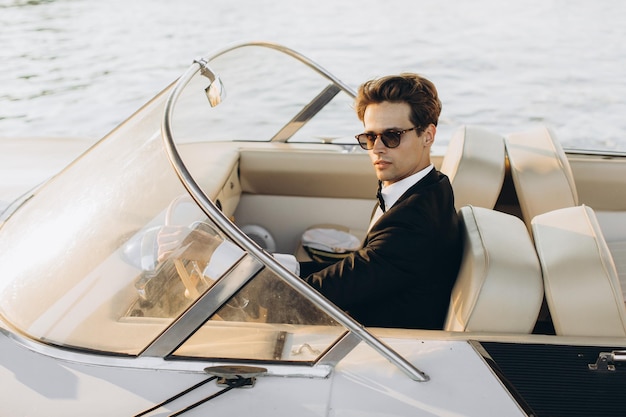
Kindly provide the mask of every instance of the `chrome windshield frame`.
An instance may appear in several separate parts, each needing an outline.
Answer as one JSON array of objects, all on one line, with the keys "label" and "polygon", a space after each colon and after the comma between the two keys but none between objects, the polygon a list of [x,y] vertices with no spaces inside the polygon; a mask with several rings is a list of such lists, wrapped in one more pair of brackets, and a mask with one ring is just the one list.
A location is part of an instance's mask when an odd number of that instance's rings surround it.
[{"label": "chrome windshield frame", "polygon": [[206,322],[207,318],[213,315],[218,309],[223,304],[236,292],[242,288],[263,266],[254,258],[246,254],[243,258],[239,260],[233,269],[209,290],[203,293],[182,316],[177,319],[146,348],[139,356],[154,357],[166,357],[176,350],[184,340]]},{"label": "chrome windshield frame", "polygon": [[[348,330],[348,335],[337,339],[319,363],[335,365],[357,345],[356,340],[362,341],[379,353],[413,380],[423,382],[429,380],[429,376],[420,370],[386,344],[374,336],[359,323],[350,317],[303,281],[294,275],[279,263],[266,251],[234,225],[209,198],[195,180],[186,166],[175,144],[172,123],[176,103],[188,83],[201,69],[201,64],[196,60],[179,79],[172,89],[166,101],[161,130],[165,148],[170,162],[183,186],[205,214],[214,221],[226,236],[238,244],[254,258],[277,274],[281,279]],[[336,84],[345,91],[350,92],[350,89],[318,65],[294,51],[279,45],[263,42],[252,42],[238,45],[228,48],[209,57],[207,61],[232,50],[247,46],[255,46],[272,48],[283,52],[301,61]],[[171,347],[178,344],[173,340],[169,342],[158,342]],[[178,320],[185,322],[188,311]],[[181,339],[179,334],[174,339]],[[178,340],[179,345],[185,340]],[[165,353],[160,348],[159,354]]]},{"label": "chrome windshield frame", "polygon": [[285,142],[289,139],[302,127],[310,120],[342,90],[335,84],[329,84],[310,102],[277,133],[272,137],[271,142]]}]

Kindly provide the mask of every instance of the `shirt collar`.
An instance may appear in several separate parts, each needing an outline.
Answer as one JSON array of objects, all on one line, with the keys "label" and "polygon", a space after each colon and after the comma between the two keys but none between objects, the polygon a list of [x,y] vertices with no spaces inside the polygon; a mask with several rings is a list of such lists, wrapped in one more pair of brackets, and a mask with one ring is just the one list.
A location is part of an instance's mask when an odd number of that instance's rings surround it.
[{"label": "shirt collar", "polygon": [[425,168],[416,173],[409,176],[388,186],[382,188],[381,192],[387,208],[391,208],[404,193],[411,187],[426,176],[435,167],[431,164]]}]

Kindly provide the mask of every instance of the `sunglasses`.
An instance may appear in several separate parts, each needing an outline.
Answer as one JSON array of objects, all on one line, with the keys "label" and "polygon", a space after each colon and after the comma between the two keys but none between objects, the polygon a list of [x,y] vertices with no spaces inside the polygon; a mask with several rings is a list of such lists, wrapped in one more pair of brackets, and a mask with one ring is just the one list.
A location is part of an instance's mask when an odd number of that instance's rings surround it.
[{"label": "sunglasses", "polygon": [[373,149],[376,140],[379,136],[384,145],[388,148],[394,148],[398,147],[401,141],[401,136],[405,133],[414,130],[418,129],[416,126],[412,128],[403,130],[387,130],[381,133],[362,133],[355,136],[362,149],[369,150]]}]

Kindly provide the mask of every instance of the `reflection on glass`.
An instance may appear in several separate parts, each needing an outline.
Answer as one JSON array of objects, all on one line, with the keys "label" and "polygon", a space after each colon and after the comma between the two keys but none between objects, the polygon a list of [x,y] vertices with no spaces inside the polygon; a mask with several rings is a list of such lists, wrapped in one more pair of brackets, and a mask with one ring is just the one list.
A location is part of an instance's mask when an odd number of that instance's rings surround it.
[{"label": "reflection on glass", "polygon": [[[163,226],[152,237],[157,241],[152,245],[146,245],[158,253],[159,261],[154,268],[145,269],[135,282],[138,298],[132,303],[126,315],[132,317],[177,317],[195,301],[221,277],[243,255],[243,251],[235,245],[225,240],[213,226],[205,221],[196,221],[190,226]],[[145,259],[153,254],[142,254],[140,259]]]},{"label": "reflection on glass", "polygon": [[285,283],[270,270],[264,269],[251,281],[245,286],[228,302],[220,309],[212,320],[246,321],[250,318],[266,323],[277,323],[303,325],[337,325],[334,321],[312,303]]},{"label": "reflection on glass", "polygon": [[270,270],[264,269],[219,309],[216,314],[173,354],[177,356],[223,359],[275,360],[313,363],[346,331],[343,327],[286,284]]}]

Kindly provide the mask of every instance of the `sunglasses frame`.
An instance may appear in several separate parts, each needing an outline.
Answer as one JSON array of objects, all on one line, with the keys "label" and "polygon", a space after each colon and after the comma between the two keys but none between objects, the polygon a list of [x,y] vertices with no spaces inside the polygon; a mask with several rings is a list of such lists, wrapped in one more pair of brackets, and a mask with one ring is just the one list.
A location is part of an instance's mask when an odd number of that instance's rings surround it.
[{"label": "sunglasses frame", "polygon": [[[373,149],[376,139],[380,137],[381,140],[385,147],[392,149],[398,147],[400,144],[402,135],[407,132],[418,129],[419,127],[415,126],[408,129],[400,130],[396,130],[392,129],[386,130],[380,133],[366,133],[366,132],[356,135],[355,137],[361,148],[365,150],[369,150]],[[365,141],[361,141],[360,137],[365,137]],[[391,137],[387,136],[391,134]]]}]

